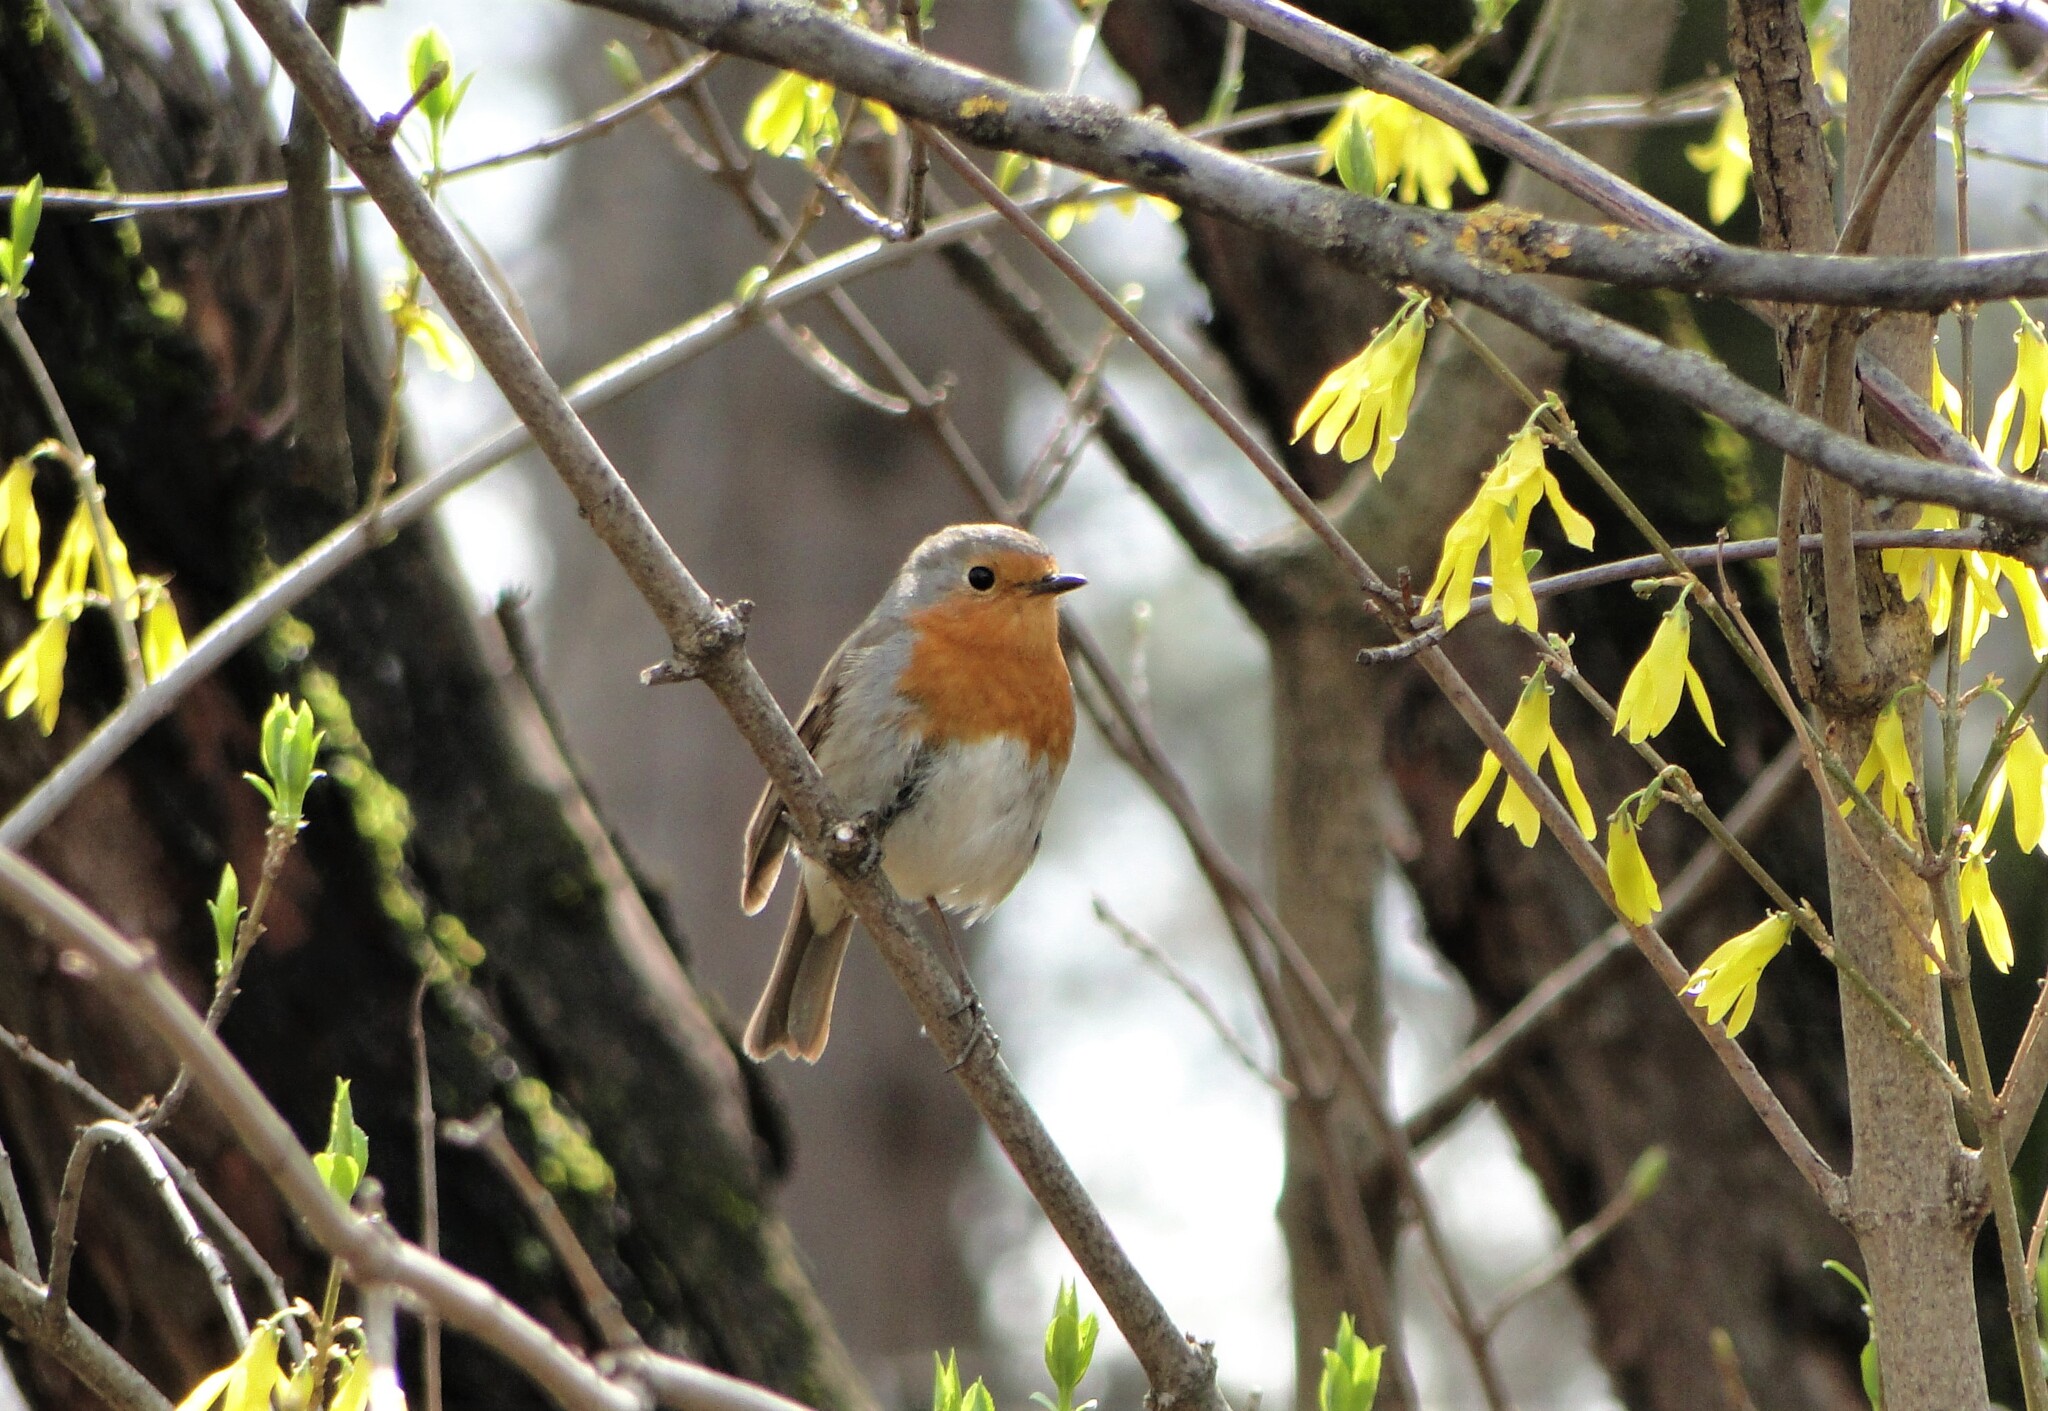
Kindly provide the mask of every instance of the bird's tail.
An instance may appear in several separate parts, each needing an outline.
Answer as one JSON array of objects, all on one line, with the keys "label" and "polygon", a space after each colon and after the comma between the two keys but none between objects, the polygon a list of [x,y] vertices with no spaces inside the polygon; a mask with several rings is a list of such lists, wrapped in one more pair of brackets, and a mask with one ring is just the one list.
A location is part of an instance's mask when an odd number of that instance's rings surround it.
[{"label": "bird's tail", "polygon": [[744,1033],[743,1049],[750,1058],[761,1061],[779,1052],[810,1062],[818,1061],[827,1043],[836,988],[848,947],[854,918],[843,910],[837,922],[821,932],[812,920],[808,887],[800,888],[769,979]]}]

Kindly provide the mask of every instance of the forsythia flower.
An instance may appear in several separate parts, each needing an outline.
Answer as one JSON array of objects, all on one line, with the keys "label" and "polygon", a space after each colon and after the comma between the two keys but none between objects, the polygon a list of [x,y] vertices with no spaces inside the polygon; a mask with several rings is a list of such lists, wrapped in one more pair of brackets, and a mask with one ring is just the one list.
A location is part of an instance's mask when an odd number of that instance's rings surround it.
[{"label": "forsythia flower", "polygon": [[2048,828],[2048,753],[2030,723],[2014,736],[1992,776],[1974,828],[1976,839],[1989,840],[2009,789],[2013,800],[2013,823],[2016,838],[2023,850],[2032,851],[2039,847]]},{"label": "forsythia flower", "polygon": [[187,655],[187,644],[174,603],[160,581],[151,579],[146,596],[152,599],[143,611],[139,642],[146,680],[155,682]]},{"label": "forsythia flower", "polygon": [[1956,430],[1965,431],[1960,391],[1946,377],[1937,359],[1931,359],[1932,375],[1931,404],[1947,418]]},{"label": "forsythia flower", "polygon": [[[2015,559],[1983,552],[1926,548],[1900,548],[1881,551],[1882,566],[1897,577],[1905,601],[1924,599],[1932,628],[1937,635],[1954,627],[1961,632],[1960,657],[1967,661],[1994,619],[2007,616],[2001,585],[2011,584],[2033,655],[2037,660],[2048,655],[2048,599],[2034,570]],[[1953,506],[1923,505],[1915,529],[1954,529],[1961,520]],[[1959,562],[1965,570],[1959,625],[1955,620],[1955,570]]]},{"label": "forsythia flower", "polygon": [[385,296],[385,309],[390,313],[398,335],[418,346],[430,368],[447,374],[460,381],[469,381],[474,375],[474,357],[459,333],[438,313],[407,297],[404,287],[394,286]]},{"label": "forsythia flower", "polygon": [[[1880,808],[1909,836],[1913,828],[1911,802],[1905,790],[1916,781],[1913,764],[1906,745],[1902,719],[1896,698],[1882,709],[1875,722],[1872,741],[1854,781],[1857,790],[1866,790],[1874,782],[1881,782]],[[1854,799],[1842,801],[1840,812],[1846,817],[1854,807]]]},{"label": "forsythia flower", "polygon": [[1292,440],[1296,443],[1314,426],[1313,448],[1323,455],[1335,445],[1342,460],[1353,463],[1372,450],[1374,474],[1384,478],[1405,429],[1425,337],[1427,296],[1414,294],[1359,354],[1330,373],[1303,406],[1295,424]]},{"label": "forsythia flower", "polygon": [[2013,947],[2007,919],[1991,888],[1987,859],[1979,843],[1963,859],[1958,879],[1960,917],[1965,929],[1974,916],[1988,959],[2002,973],[2009,972],[2013,959]]},{"label": "forsythia flower", "polygon": [[[1532,769],[1538,768],[1547,752],[1565,800],[1584,838],[1595,836],[1594,816],[1577,779],[1575,768],[1566,749],[1553,733],[1550,715],[1550,694],[1544,667],[1540,665],[1527,682],[1518,703],[1504,730],[1510,743]],[[1534,803],[1510,777],[1505,785],[1497,813],[1499,822],[1514,829],[1524,846],[1533,846],[1540,831],[1540,816]],[[1454,836],[1461,835],[1485,800],[1502,768],[1501,760],[1490,750],[1482,761],[1478,777],[1459,802],[1454,819]]]},{"label": "forsythia flower", "polygon": [[2042,448],[2043,415],[2048,415],[2048,338],[2044,338],[2043,327],[2021,309],[2019,327],[2015,333],[2017,356],[2014,376],[1996,400],[1983,451],[1994,463],[2002,457],[2016,422],[2019,434],[2014,449],[2014,469],[2022,474],[2032,471]]},{"label": "forsythia flower", "polygon": [[1419,192],[1425,205],[1442,211],[1451,208],[1451,186],[1459,179],[1476,194],[1488,194],[1489,186],[1470,143],[1455,129],[1391,96],[1360,89],[1351,94],[1316,139],[1321,151],[1316,170],[1321,174],[1338,165],[1339,152],[1349,133],[1355,146],[1358,130],[1369,136],[1373,164],[1381,180],[1392,184],[1400,201],[1413,204]]},{"label": "forsythia flower", "polygon": [[261,1411],[269,1406],[271,1394],[283,1379],[278,1361],[278,1334],[274,1325],[267,1321],[254,1328],[236,1361],[208,1375],[179,1403],[177,1411],[205,1411],[219,1402],[224,1411]]},{"label": "forsythia flower", "polygon": [[1689,145],[1686,149],[1687,159],[1695,168],[1708,175],[1707,211],[1714,224],[1724,223],[1740,207],[1747,192],[1752,168],[1744,109],[1739,95],[1732,87],[1711,137],[1705,143]]},{"label": "forsythia flower", "polygon": [[41,523],[33,496],[34,460],[25,456],[13,460],[4,476],[0,478],[0,570],[19,580],[24,599],[32,595],[40,564]]},{"label": "forsythia flower", "polygon": [[1066,203],[1056,206],[1046,215],[1045,230],[1055,240],[1064,240],[1077,225],[1094,221],[1106,204],[1125,216],[1135,215],[1141,202],[1156,211],[1168,222],[1178,221],[1180,214],[1180,206],[1165,198],[1133,191],[1128,191],[1109,198]]},{"label": "forsythia flower", "polygon": [[1761,973],[1788,941],[1793,922],[1790,914],[1772,911],[1760,924],[1720,945],[1692,975],[1685,992],[1707,1013],[1708,1023],[1725,1023],[1725,1032],[1731,1039],[1740,1035],[1752,1017]]},{"label": "forsythia flower", "polygon": [[39,618],[76,620],[85,607],[87,582],[93,572],[94,536],[89,507],[81,499],[66,525],[37,602],[36,613]]},{"label": "forsythia flower", "polygon": [[1632,809],[1625,805],[1609,818],[1606,867],[1617,908],[1625,918],[1638,925],[1646,925],[1663,905],[1658,887],[1640,846]]},{"label": "forsythia flower", "polygon": [[0,691],[5,691],[4,708],[8,718],[19,717],[33,704],[40,731],[47,736],[53,730],[60,704],[71,620],[60,615],[41,622],[0,668]]},{"label": "forsythia flower", "polygon": [[[742,128],[742,137],[749,146],[778,158],[793,153],[802,159],[814,160],[839,141],[841,131],[834,86],[788,70],[778,73],[752,100]],[[871,100],[862,100],[860,106],[891,136],[899,130],[899,121],[891,108]]]},{"label": "forsythia flower", "polygon": [[1492,580],[1491,609],[1498,620],[1534,630],[1539,619],[1524,560],[1525,535],[1537,502],[1547,499],[1573,545],[1588,549],[1595,535],[1592,523],[1565,501],[1560,484],[1545,463],[1541,436],[1531,425],[1516,436],[1483,483],[1477,496],[1447,531],[1437,571],[1422,605],[1425,611],[1443,597],[1445,627],[1453,627],[1468,613],[1479,553],[1488,551]]},{"label": "forsythia flower", "polygon": [[1702,679],[1689,659],[1690,613],[1683,595],[1663,617],[1648,649],[1629,675],[1618,700],[1613,734],[1626,732],[1630,743],[1638,744],[1664,730],[1677,713],[1682,688],[1689,695],[1704,725],[1717,743],[1721,741]]}]

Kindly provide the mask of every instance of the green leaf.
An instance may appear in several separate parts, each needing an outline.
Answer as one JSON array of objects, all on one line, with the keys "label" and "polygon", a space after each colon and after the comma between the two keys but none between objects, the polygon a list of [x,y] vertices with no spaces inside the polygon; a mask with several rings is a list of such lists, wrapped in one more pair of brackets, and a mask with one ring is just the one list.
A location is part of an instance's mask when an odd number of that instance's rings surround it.
[{"label": "green leaf", "polygon": [[614,40],[607,43],[604,50],[607,64],[613,78],[622,89],[630,91],[644,86],[645,79],[636,57],[628,46],[622,41]]},{"label": "green leaf", "polygon": [[1044,1344],[1044,1364],[1059,1397],[1053,1411],[1074,1411],[1073,1394],[1089,1369],[1099,1330],[1099,1321],[1092,1313],[1083,1318],[1079,1311],[1077,1291],[1071,1282],[1063,1280],[1056,1295],[1055,1308],[1046,1330]]},{"label": "green leaf", "polygon": [[[1860,1355],[1859,1362],[1863,1387],[1873,1411],[1883,1411],[1882,1385],[1878,1357],[1876,1332],[1873,1321],[1870,1326],[1866,1343]],[[1840,1262],[1831,1259],[1823,1262],[1823,1268],[1834,1272],[1850,1284],[1860,1297],[1862,1310],[1868,1322],[1871,1318],[1871,1296],[1867,1286],[1861,1278]]]},{"label": "green leaf", "polygon": [[996,1411],[992,1395],[982,1380],[978,1378],[963,1393],[960,1404],[960,1411]]},{"label": "green leaf", "polygon": [[765,266],[755,265],[746,270],[735,284],[734,297],[737,302],[743,304],[749,303],[763,286],[769,281],[769,271]]},{"label": "green leaf", "polygon": [[950,1351],[943,1360],[934,1352],[935,1373],[932,1403],[932,1411],[960,1411],[962,1395],[957,1366],[957,1354]]},{"label": "green leaf", "polygon": [[[445,38],[437,27],[430,26],[414,35],[408,50],[408,75],[411,92],[417,95],[432,81],[436,93],[445,89],[452,67],[451,54]],[[430,96],[421,95],[419,109],[433,119],[429,108]],[[434,78],[437,66],[440,70],[439,79]]]},{"label": "green leaf", "polygon": [[1371,1411],[1376,1400],[1384,1348],[1369,1347],[1357,1336],[1352,1317],[1348,1313],[1341,1315],[1334,1347],[1323,1350],[1324,1370],[1318,1389],[1318,1411]]},{"label": "green leaf", "polygon": [[207,906],[214,928],[217,946],[216,959],[216,979],[225,976],[232,962],[239,925],[247,910],[239,905],[239,887],[237,875],[231,864],[223,868],[216,896]]},{"label": "green leaf", "polygon": [[325,732],[317,729],[311,706],[303,701],[295,706],[286,696],[278,695],[268,709],[261,726],[260,759],[265,777],[245,776],[270,802],[273,825],[302,827],[304,799],[311,784],[325,774],[314,765]]},{"label": "green leaf", "polygon": [[994,168],[993,179],[998,188],[1007,193],[1032,165],[1032,159],[1018,152],[1004,152],[999,158]]},{"label": "green leaf", "polygon": [[1348,107],[1334,149],[1334,164],[1341,182],[1348,190],[1370,196],[1378,194],[1379,186],[1375,149],[1369,127],[1362,114]]},{"label": "green leaf", "polygon": [[1627,1185],[1634,1199],[1640,1201],[1648,1199],[1660,1186],[1669,1169],[1669,1154],[1663,1146],[1652,1146],[1644,1151],[1632,1165],[1627,1177]]},{"label": "green leaf", "polygon": [[12,201],[10,231],[7,247],[4,281],[9,292],[17,296],[23,293],[26,274],[33,261],[32,247],[39,226],[43,195],[43,180],[37,173],[18,189]]},{"label": "green leaf", "polygon": [[350,1201],[367,1169],[368,1155],[367,1135],[354,1122],[349,1080],[337,1078],[326,1148],[314,1156],[314,1163],[327,1185],[344,1204]]}]

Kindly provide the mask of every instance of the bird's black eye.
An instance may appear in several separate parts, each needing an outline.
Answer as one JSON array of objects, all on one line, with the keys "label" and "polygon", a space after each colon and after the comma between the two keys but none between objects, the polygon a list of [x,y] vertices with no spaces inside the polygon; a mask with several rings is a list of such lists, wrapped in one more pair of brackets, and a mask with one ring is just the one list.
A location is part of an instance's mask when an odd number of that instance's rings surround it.
[{"label": "bird's black eye", "polygon": [[983,565],[976,565],[968,570],[967,579],[970,586],[978,591],[988,591],[995,585],[996,575],[990,567]]}]

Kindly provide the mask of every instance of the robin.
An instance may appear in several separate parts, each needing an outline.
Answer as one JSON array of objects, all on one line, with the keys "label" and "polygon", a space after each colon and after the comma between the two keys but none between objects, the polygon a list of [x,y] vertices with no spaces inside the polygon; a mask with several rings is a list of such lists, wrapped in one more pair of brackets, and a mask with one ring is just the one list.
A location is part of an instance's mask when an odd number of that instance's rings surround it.
[{"label": "robin", "polygon": [[[838,801],[869,825],[881,847],[881,868],[902,896],[927,901],[951,946],[942,908],[961,910],[971,921],[987,913],[1011,891],[1036,855],[1046,814],[1070,753],[1076,723],[1071,682],[1058,641],[1058,599],[1087,580],[1060,572],[1049,547],[1029,533],[999,524],[974,524],[941,529],[916,547],[877,606],[827,662],[796,726]],[[825,869],[803,857],[799,889],[769,980],[744,1033],[744,1049],[756,1061],[780,1052],[815,1063],[827,1044],[834,996],[855,918]],[[763,790],[745,832],[742,904],[749,916],[765,907],[793,841],[790,820],[772,785]]]}]

